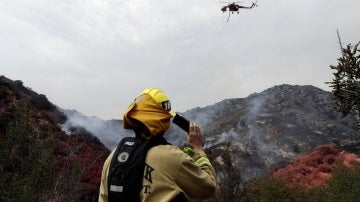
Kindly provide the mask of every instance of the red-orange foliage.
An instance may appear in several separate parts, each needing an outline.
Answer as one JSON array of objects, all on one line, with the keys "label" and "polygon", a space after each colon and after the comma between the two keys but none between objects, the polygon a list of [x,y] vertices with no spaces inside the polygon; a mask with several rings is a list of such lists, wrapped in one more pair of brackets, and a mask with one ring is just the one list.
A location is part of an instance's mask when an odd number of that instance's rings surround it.
[{"label": "red-orange foliage", "polygon": [[109,151],[100,143],[97,139],[90,136],[86,136],[79,134],[73,134],[63,142],[66,156],[61,156],[57,162],[56,166],[57,170],[61,172],[69,166],[74,170],[74,166],[78,166],[79,170],[78,171],[81,176],[78,182],[75,189],[82,190],[82,194],[79,200],[86,201],[91,201],[86,198],[92,196],[93,197],[98,195],[98,193],[101,177],[102,167],[104,162],[106,158],[109,154]]},{"label": "red-orange foliage", "polygon": [[356,162],[360,162],[360,157],[354,154],[344,151],[339,147],[334,144],[330,144],[326,145],[322,145],[315,148],[310,154],[306,154],[301,156],[294,161],[294,163],[273,173],[272,177],[284,180],[289,183],[287,184],[292,187],[299,186],[303,186],[307,188],[320,187],[324,187],[327,185],[327,181],[331,178],[333,170],[337,168],[340,165],[351,166],[352,163]]}]

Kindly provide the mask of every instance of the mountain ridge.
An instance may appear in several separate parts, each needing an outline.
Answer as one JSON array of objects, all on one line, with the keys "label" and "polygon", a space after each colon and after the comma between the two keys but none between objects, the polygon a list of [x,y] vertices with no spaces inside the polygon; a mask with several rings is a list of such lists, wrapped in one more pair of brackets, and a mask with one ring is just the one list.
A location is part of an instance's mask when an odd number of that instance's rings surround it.
[{"label": "mountain ridge", "polygon": [[[267,89],[260,93],[255,93],[245,98],[227,99],[213,105],[202,108],[196,108],[185,112],[182,114],[192,120],[199,122],[203,129],[206,138],[210,142],[204,146],[210,150],[223,147],[222,151],[227,150],[223,145],[219,146],[218,142],[227,141],[232,151],[231,160],[245,169],[243,175],[247,179],[264,175],[288,164],[297,157],[310,151],[317,146],[335,142],[342,146],[347,145],[349,139],[356,139],[359,133],[353,123],[354,117],[350,116],[343,117],[340,113],[329,110],[335,99],[332,94],[310,85],[304,86],[295,86],[284,84]],[[213,159],[218,159],[222,156],[214,154]],[[172,137],[177,137],[181,135],[173,132]]]}]

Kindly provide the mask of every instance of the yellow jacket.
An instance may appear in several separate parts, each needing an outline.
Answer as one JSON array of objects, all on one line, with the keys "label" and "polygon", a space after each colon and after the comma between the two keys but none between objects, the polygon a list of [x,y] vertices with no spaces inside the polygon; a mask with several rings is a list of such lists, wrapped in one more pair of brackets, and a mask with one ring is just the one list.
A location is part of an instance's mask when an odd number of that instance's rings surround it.
[{"label": "yellow jacket", "polygon": [[[215,171],[211,165],[207,164],[201,166],[194,162],[201,157],[206,157],[206,154],[202,151],[196,153],[192,158],[177,147],[169,145],[160,145],[152,148],[148,151],[146,159],[146,165],[144,171],[143,188],[140,194],[140,198],[142,202],[169,202],[180,194],[184,195],[187,201],[201,201],[206,199],[215,193],[216,182]],[[114,152],[112,152],[104,163],[102,174],[102,178],[100,187],[99,202],[107,202],[107,179],[110,163]]]}]

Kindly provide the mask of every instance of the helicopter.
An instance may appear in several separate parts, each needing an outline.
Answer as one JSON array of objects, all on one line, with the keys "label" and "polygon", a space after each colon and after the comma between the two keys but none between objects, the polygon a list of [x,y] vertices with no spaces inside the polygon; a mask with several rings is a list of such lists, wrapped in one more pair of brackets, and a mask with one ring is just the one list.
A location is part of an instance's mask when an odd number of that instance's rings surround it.
[{"label": "helicopter", "polygon": [[230,13],[233,14],[235,12],[239,13],[239,9],[251,9],[255,7],[255,6],[258,7],[257,2],[256,0],[256,2],[252,2],[251,6],[242,6],[238,4],[240,2],[235,2],[231,3],[227,2],[219,2],[222,3],[228,3],[228,5],[227,6],[223,6],[221,9],[221,10],[224,14],[226,11],[229,11],[229,15],[227,21],[228,22],[230,17]]}]

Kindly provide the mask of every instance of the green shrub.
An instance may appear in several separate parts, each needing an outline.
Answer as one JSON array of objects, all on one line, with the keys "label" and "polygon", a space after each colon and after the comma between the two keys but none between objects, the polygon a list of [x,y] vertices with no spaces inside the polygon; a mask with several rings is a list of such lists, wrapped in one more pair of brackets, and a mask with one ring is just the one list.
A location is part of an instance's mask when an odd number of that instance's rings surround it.
[{"label": "green shrub", "polygon": [[53,149],[47,138],[43,139],[33,137],[34,131],[31,125],[31,120],[32,114],[26,102],[21,102],[16,109],[15,119],[11,120],[6,128],[6,133],[0,142],[0,201],[39,201],[42,195],[48,192],[48,188],[51,184],[52,178],[50,177],[53,169],[52,159]]},{"label": "green shrub", "polygon": [[308,200],[305,189],[293,187],[286,186],[286,182],[281,180],[270,177],[264,177],[266,178],[258,179],[254,180],[247,183],[243,193],[243,201],[261,201],[265,202],[270,201],[268,202],[279,201],[306,201]]},{"label": "green shrub", "polygon": [[344,166],[343,166],[338,169],[337,170],[329,181],[329,186],[326,193],[327,193],[328,200],[329,199],[333,201],[360,201],[360,164],[356,164],[349,168]]}]

